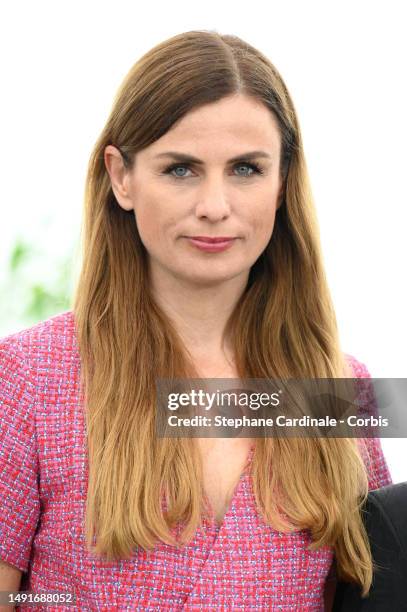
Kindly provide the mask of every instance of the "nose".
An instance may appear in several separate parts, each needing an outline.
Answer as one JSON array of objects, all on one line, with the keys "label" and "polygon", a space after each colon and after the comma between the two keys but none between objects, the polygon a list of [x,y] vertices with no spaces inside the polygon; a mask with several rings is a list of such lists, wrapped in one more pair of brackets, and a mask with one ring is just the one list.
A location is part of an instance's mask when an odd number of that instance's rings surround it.
[{"label": "nose", "polygon": [[195,208],[195,213],[198,218],[205,219],[214,222],[226,219],[230,214],[231,210],[225,192],[225,186],[222,179],[217,177],[203,181],[202,185],[197,194],[197,202]]}]

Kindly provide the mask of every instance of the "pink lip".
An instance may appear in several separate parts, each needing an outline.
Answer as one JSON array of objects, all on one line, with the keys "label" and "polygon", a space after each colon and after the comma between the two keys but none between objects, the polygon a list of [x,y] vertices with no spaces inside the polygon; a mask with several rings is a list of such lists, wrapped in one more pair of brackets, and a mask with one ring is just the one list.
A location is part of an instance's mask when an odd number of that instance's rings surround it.
[{"label": "pink lip", "polygon": [[216,238],[204,236],[196,236],[192,237],[186,237],[194,246],[201,250],[208,252],[219,252],[224,250],[230,247],[234,243],[235,238],[231,237],[216,237]]},{"label": "pink lip", "polygon": [[208,243],[220,243],[232,240],[235,238],[228,236],[214,237],[204,236],[192,236],[191,239],[192,239]]}]

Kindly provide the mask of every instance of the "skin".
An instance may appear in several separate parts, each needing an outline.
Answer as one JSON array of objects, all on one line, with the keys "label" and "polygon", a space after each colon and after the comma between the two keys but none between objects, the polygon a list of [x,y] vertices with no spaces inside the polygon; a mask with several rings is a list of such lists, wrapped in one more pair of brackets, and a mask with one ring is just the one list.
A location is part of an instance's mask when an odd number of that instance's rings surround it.
[{"label": "skin", "polygon": [[[223,333],[227,321],[247,283],[250,269],[267,245],[272,235],[276,212],[281,202],[282,182],[279,170],[282,138],[275,117],[263,104],[242,94],[237,94],[193,110],[183,117],[162,137],[136,154],[135,164],[131,170],[127,169],[117,148],[110,144],[105,148],[104,159],[118,205],[127,211],[133,211],[141,239],[149,255],[149,270],[152,290],[159,304],[172,319],[190,354],[200,367],[203,376],[233,375],[233,355],[229,341]],[[199,250],[185,237],[196,236],[231,236],[236,238],[228,250],[211,254]],[[229,159],[254,150],[266,151],[270,158],[258,158],[247,162],[259,165],[263,171],[261,175],[252,170],[242,156],[239,162],[229,163]],[[202,160],[202,164],[190,164],[156,156],[167,151],[183,152]],[[164,171],[174,162],[178,166],[168,174]]]},{"label": "skin", "polygon": [[[3,561],[0,561],[0,591],[11,592],[16,592],[19,590],[22,574],[22,573],[18,568]],[[6,605],[0,605],[0,612],[9,612],[15,609],[15,607]]]}]

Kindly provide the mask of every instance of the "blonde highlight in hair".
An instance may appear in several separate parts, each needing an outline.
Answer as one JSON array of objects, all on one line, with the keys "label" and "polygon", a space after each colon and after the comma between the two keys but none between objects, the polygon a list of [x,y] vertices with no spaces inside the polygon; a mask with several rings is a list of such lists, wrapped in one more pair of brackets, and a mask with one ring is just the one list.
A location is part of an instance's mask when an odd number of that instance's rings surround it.
[{"label": "blonde highlight in hair", "polygon": [[[85,527],[88,547],[97,534],[94,552],[110,559],[129,557],[136,546],[151,550],[158,540],[177,546],[191,540],[204,512],[201,461],[192,438],[157,438],[155,434],[155,378],[189,378],[197,374],[173,325],[151,296],[147,273],[147,255],[138,233],[133,211],[124,211],[116,202],[104,161],[104,148],[111,143],[120,149],[129,168],[138,152],[158,139],[191,109],[240,93],[262,102],[277,120],[281,135],[281,174],[284,180],[284,199],[277,212],[271,241],[250,271],[248,284],[228,323],[235,351],[238,376],[258,378],[287,377],[307,378],[342,377],[349,373],[339,342],[336,319],[323,266],[317,222],[296,113],[289,94],[279,73],[265,56],[238,37],[205,30],[181,33],[152,48],[131,69],[117,92],[109,117],[92,153],[87,171],[83,226],[83,259],[73,304],[81,362],[81,380],[85,409],[89,459],[89,472]],[[367,494],[367,474],[355,440],[330,438],[259,438],[251,467],[256,504],[264,519],[278,530],[309,528],[314,546],[333,545],[339,576],[358,583],[366,595],[372,580],[372,558],[359,510]],[[174,528],[182,522],[184,529],[178,542]]]}]

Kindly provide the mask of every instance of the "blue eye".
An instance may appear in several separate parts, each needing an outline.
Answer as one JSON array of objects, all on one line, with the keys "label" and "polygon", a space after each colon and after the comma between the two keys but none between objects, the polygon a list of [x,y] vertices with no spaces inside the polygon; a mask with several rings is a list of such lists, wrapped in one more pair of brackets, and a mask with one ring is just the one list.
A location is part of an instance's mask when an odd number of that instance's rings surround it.
[{"label": "blue eye", "polygon": [[[167,173],[171,174],[172,171],[180,168],[187,169],[186,165],[182,165],[179,164],[171,166],[169,168],[165,170],[165,173]],[[175,178],[184,178],[185,175],[181,175],[175,174],[176,175],[171,175]]]},{"label": "blue eye", "polygon": [[243,175],[246,176],[250,176],[253,174],[261,174],[263,173],[261,169],[256,164],[241,162],[240,162],[236,164],[236,167],[239,168],[246,167],[252,170],[252,173],[248,175]]},{"label": "blue eye", "polygon": [[[238,176],[245,178],[249,178],[255,174],[263,174],[262,169],[257,165],[252,163],[244,162],[239,162],[235,164],[235,168],[240,168],[245,167],[251,170],[251,173],[247,174],[239,174]],[[180,168],[185,170],[189,169],[189,164],[181,164],[177,163],[169,166],[165,169],[163,173],[171,176],[176,179],[180,179],[189,178],[185,174],[181,175],[177,174],[172,174],[172,172]]]}]

